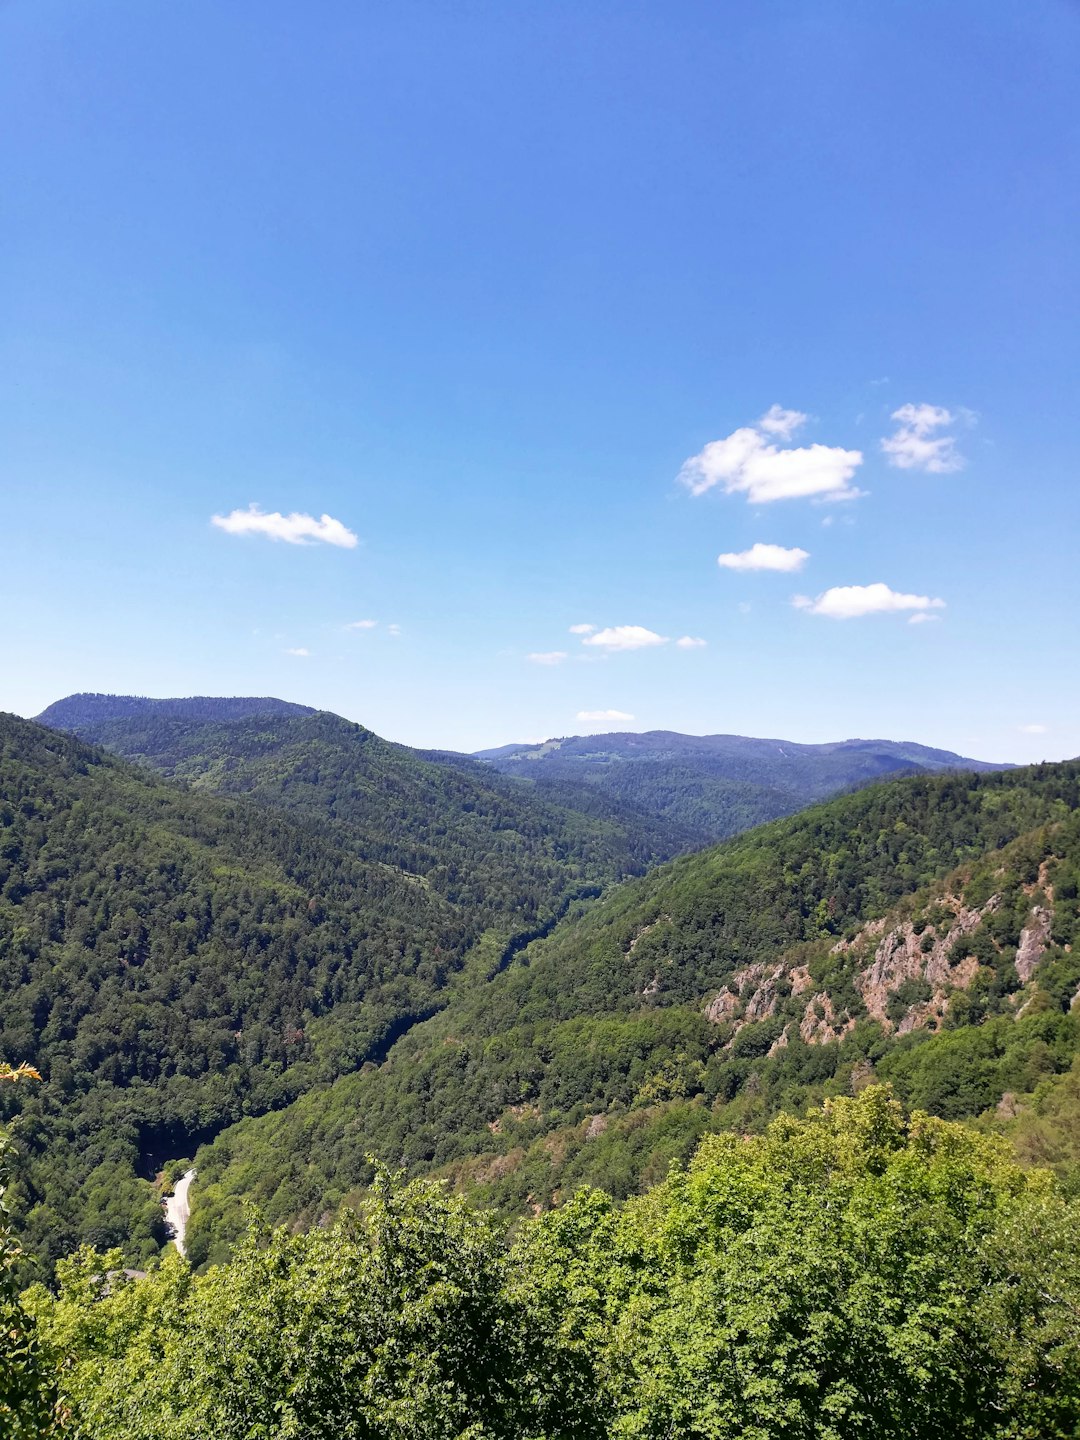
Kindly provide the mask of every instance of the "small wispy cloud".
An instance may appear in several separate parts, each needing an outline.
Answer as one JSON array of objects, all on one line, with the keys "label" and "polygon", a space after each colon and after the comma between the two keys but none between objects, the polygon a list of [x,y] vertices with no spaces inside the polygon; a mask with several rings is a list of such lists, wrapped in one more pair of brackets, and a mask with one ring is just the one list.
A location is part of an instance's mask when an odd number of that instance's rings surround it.
[{"label": "small wispy cloud", "polygon": [[532,663],[545,666],[553,666],[561,664],[568,658],[567,653],[562,651],[550,651],[548,652],[533,652],[528,654],[526,658]]},{"label": "small wispy cloud", "polygon": [[743,493],[749,503],[762,504],[795,498],[810,498],[822,501],[852,500],[863,494],[850,482],[864,458],[861,451],[819,444],[783,449],[772,441],[788,439],[808,418],[802,413],[774,405],[752,426],[741,427],[722,439],[711,442],[684,463],[677,479],[696,497],[720,484],[726,493]]},{"label": "small wispy cloud", "polygon": [[373,629],[377,627],[378,622],[373,619],[363,619],[352,622],[346,624],[344,628],[350,631],[365,631]]},{"label": "small wispy cloud", "polygon": [[578,712],[576,718],[580,721],[593,722],[616,721],[629,722],[635,720],[635,715],[615,709],[607,709],[605,710],[588,710]]},{"label": "small wispy cloud", "polygon": [[260,535],[270,539],[296,545],[323,543],[342,548],[356,548],[359,538],[340,521],[324,513],[321,517],[296,512],[286,515],[279,512],[264,513],[257,504],[253,503],[245,510],[237,509],[226,515],[213,515],[210,521],[214,526],[234,535]]},{"label": "small wispy cloud", "polygon": [[757,428],[766,433],[786,440],[808,420],[808,415],[802,412],[786,409],[775,402],[757,423]]},{"label": "small wispy cloud", "polygon": [[738,613],[745,615],[750,613],[752,608],[751,603],[746,601],[740,601],[737,606]]},{"label": "small wispy cloud", "polygon": [[394,622],[387,625],[387,633],[396,638],[402,634],[402,626],[398,623]]},{"label": "small wispy cloud", "polygon": [[633,625],[622,625],[602,629],[593,634],[584,637],[582,643],[587,646],[613,651],[629,651],[657,646],[668,643],[668,638],[660,635],[644,627]]},{"label": "small wispy cloud", "polygon": [[909,611],[923,611],[945,608],[945,601],[939,598],[895,591],[882,582],[865,585],[832,587],[814,599],[799,595],[793,597],[793,605],[812,614],[838,620],[862,617],[870,614]]},{"label": "small wispy cloud", "polygon": [[957,449],[955,435],[938,433],[955,423],[958,417],[944,407],[925,404],[916,405],[908,403],[894,411],[891,418],[898,423],[893,435],[882,439],[881,447],[891,465],[897,468],[940,474],[952,473],[963,468],[966,462]]},{"label": "small wispy cloud", "polygon": [[292,657],[301,658],[307,658],[311,655],[309,649],[305,647],[294,647],[292,648],[286,648],[283,653]]},{"label": "small wispy cloud", "polygon": [[569,627],[569,633],[576,635],[588,635],[594,632],[598,628],[594,625],[586,623],[579,623]]},{"label": "small wispy cloud", "polygon": [[917,625],[940,622],[941,617],[936,614],[932,614],[925,611],[921,611],[910,615],[908,622],[909,625]]},{"label": "small wispy cloud", "polygon": [[1048,728],[1045,724],[1037,723],[1030,723],[1018,726],[1017,728],[1021,733],[1030,734],[1047,734]]},{"label": "small wispy cloud", "polygon": [[688,635],[678,638],[675,643],[677,648],[686,650],[704,648],[707,646],[707,641],[699,637],[693,637]]},{"label": "small wispy cloud", "polygon": [[727,552],[719,555],[717,561],[720,567],[738,571],[769,571],[792,572],[800,570],[809,556],[809,552],[797,547],[788,548],[774,544],[757,542],[744,552]]}]

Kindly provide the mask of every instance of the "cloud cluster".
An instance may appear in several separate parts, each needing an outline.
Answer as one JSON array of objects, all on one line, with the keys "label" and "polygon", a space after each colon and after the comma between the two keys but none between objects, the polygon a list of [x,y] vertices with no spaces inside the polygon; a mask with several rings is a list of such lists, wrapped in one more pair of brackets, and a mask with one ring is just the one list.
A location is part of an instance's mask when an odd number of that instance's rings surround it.
[{"label": "cloud cluster", "polygon": [[812,614],[838,620],[855,618],[871,614],[904,611],[924,612],[945,607],[945,600],[895,591],[881,581],[864,586],[858,585],[830,587],[815,599],[800,595],[793,597],[793,605]]},{"label": "cloud cluster", "polygon": [[[817,444],[793,448],[786,444],[808,419],[807,414],[775,404],[751,426],[740,427],[725,438],[714,441],[684,463],[678,479],[695,497],[719,485],[727,493],[744,494],[750,503],[765,504],[788,498],[809,498],[828,501],[853,499],[863,494],[851,482],[864,457],[861,451]],[[974,423],[972,412],[925,404],[905,404],[892,413],[896,431],[880,442],[891,466],[940,474],[962,469],[964,462],[950,428],[959,421]],[[793,596],[793,605],[809,613],[833,619],[849,619],[878,613],[907,612],[910,625],[926,625],[941,620],[935,612],[946,607],[941,598],[893,590],[882,582],[866,585],[832,586],[814,598],[802,595]],[[721,568],[740,573],[758,571],[797,572],[811,557],[805,549],[758,542],[746,550],[720,553],[716,561]],[[738,608],[745,614],[750,606],[744,602]]]},{"label": "cloud cluster", "polygon": [[716,561],[720,567],[738,571],[769,571],[792,572],[801,570],[810,553],[798,547],[787,548],[773,544],[757,542],[747,551],[721,553]]},{"label": "cloud cluster", "polygon": [[677,648],[686,650],[693,649],[705,648],[708,642],[704,639],[699,637],[693,637],[688,635],[678,638],[675,643]]},{"label": "cloud cluster", "polygon": [[749,503],[762,504],[796,498],[812,498],[828,501],[852,500],[862,493],[850,482],[864,458],[861,451],[819,444],[784,449],[773,440],[787,440],[808,418],[801,412],[786,410],[774,404],[754,426],[741,427],[722,439],[711,442],[684,463],[677,478],[695,497],[719,485],[728,493],[744,493]]},{"label": "cloud cluster", "polygon": [[591,634],[596,630],[597,626],[587,623],[579,623],[569,627],[569,633],[577,635],[587,635]]},{"label": "cloud cluster", "polygon": [[891,465],[897,468],[939,474],[951,473],[962,469],[966,461],[956,448],[955,437],[951,434],[937,433],[954,424],[956,417],[947,408],[926,404],[905,404],[892,413],[892,419],[898,423],[894,434],[882,440],[881,447]]},{"label": "cloud cluster", "polygon": [[550,651],[548,652],[532,652],[527,655],[527,659],[533,663],[546,666],[551,666],[560,664],[568,658],[566,651]]},{"label": "cloud cluster", "polygon": [[246,510],[236,509],[226,515],[213,515],[211,521],[214,526],[234,535],[260,535],[270,539],[296,545],[304,545],[317,542],[348,549],[355,548],[359,538],[340,521],[326,514],[318,518],[297,511],[285,516],[279,512],[264,513],[257,504],[253,503]]}]

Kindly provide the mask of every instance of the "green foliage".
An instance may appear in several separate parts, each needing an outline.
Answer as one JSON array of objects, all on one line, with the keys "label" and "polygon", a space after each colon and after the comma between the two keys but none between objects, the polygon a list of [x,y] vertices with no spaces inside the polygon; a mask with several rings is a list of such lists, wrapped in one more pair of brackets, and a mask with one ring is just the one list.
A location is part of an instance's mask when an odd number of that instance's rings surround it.
[{"label": "green foliage", "polygon": [[494,1222],[425,1181],[400,1189],[380,1173],[364,1211],[302,1235],[251,1227],[232,1263],[198,1277],[176,1256],[143,1281],[110,1274],[115,1258],[86,1252],[61,1266],[57,1298],[39,1288],[27,1298],[79,1440],[130,1440],[334,1436],[336,1440],[624,1440],[675,1435],[691,1440],[844,1440],[859,1434],[895,1440],[1066,1440],[1080,1424],[1080,1266],[1073,1237],[1080,1215],[1045,1174],[1020,1171],[1002,1143],[927,1116],[905,1117],[884,1088],[874,1087],[801,1120],[780,1118],[759,1138],[709,1137],[692,1162],[621,1208],[599,1190],[583,1190],[552,1214],[523,1224],[509,1247]]},{"label": "green foliage", "polygon": [[160,1208],[144,1176],[241,1117],[279,1108],[313,1086],[379,1059],[399,1034],[443,1004],[448,984],[480,941],[485,980],[523,940],[547,930],[571,899],[637,867],[636,845],[618,825],[538,806],[510,782],[424,761],[332,716],[257,716],[225,725],[157,717],[153,726],[232,736],[233,783],[263,803],[186,790],[58,733],[11,718],[0,718],[0,1047],[11,1059],[37,1062],[47,1082],[37,1095],[0,1102],[19,1114],[22,1156],[10,1197],[28,1249],[50,1263],[82,1241],[103,1249],[122,1244],[130,1260],[144,1263],[166,1239]]},{"label": "green foliage", "polygon": [[836,793],[873,781],[907,772],[992,768],[949,753],[911,744],[857,740],[819,745],[803,745],[726,735],[693,736],[662,731],[639,734],[611,734],[550,740],[538,746],[514,745],[480,753],[487,764],[502,773],[530,781],[543,792],[554,793],[561,785],[587,789],[689,828],[701,843],[716,841],[793,812]]},{"label": "green foliage", "polygon": [[[986,1061],[945,1036],[924,1052],[922,1034],[898,1041],[866,1018],[854,981],[861,953],[834,944],[898,904],[941,912],[941,891],[921,888],[962,866],[961,877],[989,900],[1015,871],[1080,855],[1080,766],[1064,765],[978,776],[914,777],[866,789],[658,869],[611,892],[536,942],[489,984],[456,992],[444,1012],[408,1032],[377,1071],[347,1076],[276,1114],[229,1129],[199,1155],[200,1187],[191,1232],[194,1257],[222,1259],[235,1232],[238,1199],[253,1194],[275,1220],[314,1220],[369,1181],[368,1153],[415,1172],[445,1167],[478,1183],[509,1211],[549,1202],[560,1186],[587,1178],[624,1195],[634,1188],[633,1166],[651,1162],[650,1147],[624,1155],[567,1141],[578,1161],[548,1166],[532,1148],[545,1136],[570,1136],[586,1116],[709,1101],[703,1128],[760,1129],[779,1109],[795,1110],[851,1087],[854,1077],[897,1049],[895,1084],[911,1101],[946,1117],[977,1114],[1020,1077],[1068,1068],[1076,1041],[1061,1009],[1052,1044],[1034,1013],[1017,1024],[1010,1006],[1012,955],[991,944],[1004,981],[976,995],[975,1019],[1000,1014],[1000,1027],[985,1032],[1004,1053]],[[703,1006],[743,968],[804,963],[832,1000],[835,1015],[858,1022],[839,1042],[810,1045],[799,1038],[798,1022],[807,1001],[778,982],[776,1014],[742,1029],[728,1051],[730,1032],[705,1020]],[[926,990],[916,983],[903,1009]]]},{"label": "green foliage", "polygon": [[[36,1440],[49,1430],[55,1417],[55,1400],[48,1368],[41,1358],[34,1320],[20,1301],[17,1279],[22,1253],[10,1227],[4,1196],[11,1145],[7,1135],[0,1130],[0,1436]],[[25,1064],[13,1069],[8,1062],[0,1062],[0,1082],[16,1083],[40,1078],[34,1070]]]}]

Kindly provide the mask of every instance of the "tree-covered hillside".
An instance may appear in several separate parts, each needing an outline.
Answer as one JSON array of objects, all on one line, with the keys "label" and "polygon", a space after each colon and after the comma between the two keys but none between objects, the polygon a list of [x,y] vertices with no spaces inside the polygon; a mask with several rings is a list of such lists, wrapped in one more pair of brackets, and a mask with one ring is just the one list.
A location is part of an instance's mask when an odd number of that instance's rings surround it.
[{"label": "tree-covered hillside", "polygon": [[[161,1211],[137,1172],[187,1150],[231,1121],[280,1106],[312,1085],[379,1059],[397,1034],[444,1002],[446,984],[472,955],[470,973],[485,979],[516,941],[552,920],[571,896],[597,889],[638,863],[618,827],[531,809],[530,799],[479,788],[457,773],[419,764],[407,774],[380,764],[380,743],[372,739],[373,762],[339,786],[341,812],[385,816],[386,844],[365,846],[361,827],[320,814],[334,748],[304,743],[275,774],[283,791],[315,792],[320,802],[282,809],[186,789],[50,729],[0,716],[0,1053],[8,1062],[33,1061],[46,1079],[40,1090],[11,1093],[2,1102],[23,1109],[17,1134],[24,1154],[10,1197],[31,1249],[55,1259],[80,1239],[127,1244],[134,1259],[144,1257],[164,1238]],[[338,742],[345,723],[316,715]]]},{"label": "tree-covered hillside", "polygon": [[219,718],[187,713],[188,701],[152,702],[175,710],[148,709],[139,701],[130,713],[124,696],[107,698],[67,726],[81,737],[199,789],[240,796],[310,819],[331,821],[360,855],[422,876],[443,895],[489,921],[510,913],[525,927],[543,915],[551,891],[564,892],[563,880],[571,872],[582,885],[634,873],[691,846],[693,832],[579,786],[560,785],[542,795],[467,758],[439,759],[383,739],[369,730],[327,712],[309,712],[301,716],[261,713]]},{"label": "tree-covered hillside", "polygon": [[563,737],[535,745],[510,745],[479,752],[477,757],[501,773],[529,780],[542,788],[555,784],[586,785],[603,794],[692,828],[705,843],[722,839],[859,785],[900,774],[958,769],[978,771],[1002,768],[910,742],[861,739],[815,745],[731,735],[694,736],[665,731]]},{"label": "tree-covered hillside", "polygon": [[164,699],[95,693],[78,693],[53,703],[34,719],[39,723],[54,728],[78,732],[114,722],[140,720],[146,723],[164,719],[181,719],[206,723],[223,723],[254,716],[301,716],[316,713],[311,707],[270,697],[220,697],[200,696]]},{"label": "tree-covered hillside", "polygon": [[[237,1223],[239,1197],[256,1193],[274,1218],[318,1216],[368,1180],[370,1152],[414,1170],[447,1167],[509,1209],[548,1202],[565,1186],[589,1178],[620,1194],[630,1193],[710,1129],[759,1126],[775,1111],[856,1087],[877,1069],[915,1100],[942,1115],[976,1115],[1008,1090],[1024,1091],[1067,1070],[1077,1050],[1077,1013],[1069,1009],[1080,978],[1073,956],[1080,849],[1080,764],[999,773],[905,778],[848,795],[632,880],[527,949],[507,971],[482,988],[462,987],[442,1014],[409,1032],[372,1073],[350,1076],[271,1117],[234,1126],[201,1152],[191,1239],[195,1257],[220,1256]],[[1037,958],[1025,982],[1016,959],[1025,931],[1038,929]],[[871,984],[878,945],[896,938]]]},{"label": "tree-covered hillside", "polygon": [[640,1199],[620,1206],[600,1191],[582,1191],[557,1211],[523,1223],[510,1243],[499,1225],[426,1182],[402,1189],[382,1174],[361,1212],[304,1233],[253,1227],[230,1263],[196,1277],[175,1253],[147,1278],[126,1279],[119,1255],[84,1252],[61,1264],[57,1297],[38,1287],[6,1309],[0,1357],[18,1362],[8,1415],[37,1438],[50,1434],[49,1408],[82,1440],[327,1437],[337,1440],[601,1440],[675,1436],[691,1440],[1069,1440],[1080,1428],[1080,1265],[1075,1237],[1080,1215],[1048,1174],[1020,1170],[1003,1145],[926,1115],[907,1116],[880,1086],[799,1119],[778,1119],[762,1137],[710,1136],[690,1163]]}]

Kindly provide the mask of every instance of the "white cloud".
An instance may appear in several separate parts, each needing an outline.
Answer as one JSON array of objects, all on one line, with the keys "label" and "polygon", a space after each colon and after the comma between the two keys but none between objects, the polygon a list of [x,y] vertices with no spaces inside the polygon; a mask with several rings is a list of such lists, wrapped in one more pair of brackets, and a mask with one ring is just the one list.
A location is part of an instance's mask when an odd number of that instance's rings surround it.
[{"label": "white cloud", "polygon": [[770,442],[770,436],[786,439],[807,418],[799,412],[783,410],[775,404],[754,427],[741,427],[724,439],[713,441],[683,464],[678,478],[696,497],[719,484],[728,493],[744,493],[750,503],[767,503],[794,498],[813,498],[831,501],[856,499],[862,493],[849,482],[864,458],[861,451],[815,444],[786,450]]},{"label": "white cloud", "polygon": [[582,644],[612,651],[625,651],[667,644],[669,639],[641,626],[631,625],[624,625],[606,628],[584,638]]},{"label": "white cloud", "polygon": [[737,607],[739,614],[750,614],[752,607],[750,602],[743,601],[738,603]]},{"label": "white cloud", "polygon": [[752,571],[761,570],[790,572],[801,570],[810,553],[798,547],[788,548],[773,544],[757,542],[748,550],[741,552],[730,552],[719,554],[717,562],[720,567],[740,571]]},{"label": "white cloud", "polygon": [[371,619],[363,619],[346,624],[345,629],[352,631],[362,631],[376,628],[378,621]]},{"label": "white cloud", "polygon": [[592,633],[598,628],[594,625],[586,623],[572,625],[569,629],[569,633],[577,635],[587,635]]},{"label": "white cloud", "polygon": [[908,403],[891,413],[897,424],[896,433],[881,440],[881,447],[892,466],[903,469],[914,469],[937,474],[951,473],[962,469],[966,461],[957,450],[954,435],[934,433],[954,423],[957,417],[946,408],[925,404],[916,405]]},{"label": "white cloud", "polygon": [[265,513],[253,502],[246,510],[237,509],[224,516],[214,514],[210,523],[232,535],[259,534],[273,540],[300,545],[319,542],[342,548],[355,548],[359,538],[340,521],[324,513],[320,518],[297,512],[285,516],[278,512]]},{"label": "white cloud", "polygon": [[916,611],[944,608],[945,600],[894,591],[883,582],[866,585],[832,587],[814,599],[804,596],[795,596],[792,603],[798,608],[806,610],[810,613],[835,619],[850,619],[870,614],[911,610]]},{"label": "white cloud", "polygon": [[290,516],[283,516],[277,509],[267,514],[254,504],[243,510],[231,510],[227,516],[211,516],[210,523],[233,536],[265,536],[269,540],[283,540],[288,544],[311,544],[315,541],[340,547],[344,550],[353,550],[360,542],[355,535],[332,516],[305,516],[294,510]]},{"label": "white cloud", "polygon": [[311,652],[305,647],[297,647],[295,648],[287,648],[283,653],[293,657],[302,658],[308,658]]},{"label": "white cloud", "polygon": [[400,636],[402,632],[402,628],[400,624],[396,623],[390,623],[387,627],[387,631],[389,635],[396,637]]},{"label": "white cloud", "polygon": [[805,413],[785,409],[775,402],[756,424],[759,430],[786,440],[807,421],[808,417]]},{"label": "white cloud", "polygon": [[1019,725],[1017,728],[1021,733],[1032,734],[1042,734],[1047,733],[1048,727],[1044,724],[1036,723]]},{"label": "white cloud", "polygon": [[920,611],[909,616],[908,624],[912,625],[916,625],[939,622],[941,617],[935,614],[931,614],[924,611]]},{"label": "white cloud", "polygon": [[557,651],[537,652],[529,653],[526,658],[536,664],[548,666],[558,665],[568,658],[566,652]]},{"label": "white cloud", "polygon": [[576,718],[580,721],[592,722],[605,721],[620,721],[629,722],[635,719],[634,715],[614,709],[585,711],[578,712]]},{"label": "white cloud", "polygon": [[677,647],[685,650],[702,648],[706,647],[707,643],[705,639],[698,637],[687,636],[679,637],[679,639],[675,642]]}]

